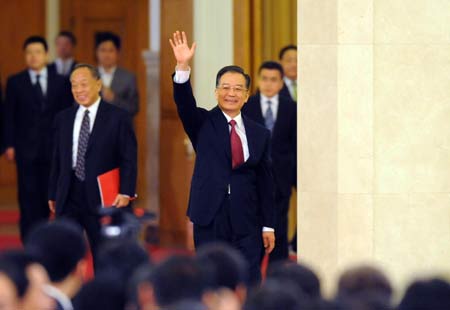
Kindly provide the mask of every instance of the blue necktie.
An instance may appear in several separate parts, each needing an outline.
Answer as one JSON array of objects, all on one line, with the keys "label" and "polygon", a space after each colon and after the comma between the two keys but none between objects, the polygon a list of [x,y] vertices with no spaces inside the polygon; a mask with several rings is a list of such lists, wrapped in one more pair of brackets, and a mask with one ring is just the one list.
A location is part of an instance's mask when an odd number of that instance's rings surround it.
[{"label": "blue necktie", "polygon": [[272,132],[274,125],[275,121],[274,120],[273,112],[271,106],[271,101],[267,101],[268,108],[267,108],[265,116],[265,124],[266,128],[270,130]]},{"label": "blue necktie", "polygon": [[76,161],[75,172],[76,177],[81,181],[85,181],[85,154],[87,149],[90,133],[90,123],[89,110],[85,110],[84,116],[83,117],[79,135]]}]

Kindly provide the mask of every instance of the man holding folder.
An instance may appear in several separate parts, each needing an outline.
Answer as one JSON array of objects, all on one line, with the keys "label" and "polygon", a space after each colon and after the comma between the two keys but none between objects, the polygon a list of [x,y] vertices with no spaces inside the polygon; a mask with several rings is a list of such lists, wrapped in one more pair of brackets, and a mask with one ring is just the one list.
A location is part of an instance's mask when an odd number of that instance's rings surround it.
[{"label": "man holding folder", "polygon": [[98,212],[102,203],[98,180],[98,176],[118,168],[120,177],[117,195],[113,202],[114,207],[124,207],[129,205],[130,199],[135,193],[137,170],[137,144],[130,116],[127,112],[103,101],[99,95],[102,84],[97,68],[87,64],[77,64],[70,77],[73,96],[78,105],[65,110],[58,114],[55,120],[54,137],[54,148],[49,187],[49,209],[59,217],[66,217],[75,220],[85,229],[95,258],[96,250],[101,240],[99,219]]}]

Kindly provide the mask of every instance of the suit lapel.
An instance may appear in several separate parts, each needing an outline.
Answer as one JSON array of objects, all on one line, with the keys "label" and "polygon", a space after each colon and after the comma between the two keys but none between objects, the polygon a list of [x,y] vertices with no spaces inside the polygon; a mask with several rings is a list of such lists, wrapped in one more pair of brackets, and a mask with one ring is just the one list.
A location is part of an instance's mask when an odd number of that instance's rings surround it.
[{"label": "suit lapel", "polygon": [[30,75],[27,69],[23,73],[22,80],[23,78],[21,85],[25,86],[24,87],[24,91],[29,99],[27,101],[31,103],[30,108],[40,111],[40,104],[36,97],[35,93],[35,89],[32,83]]},{"label": "suit lapel", "polygon": [[250,162],[253,157],[254,157],[255,153],[255,140],[257,137],[254,126],[253,125],[249,120],[249,119],[242,114],[242,117],[245,128],[245,130],[247,141],[249,152],[249,157],[247,161],[243,164]]},{"label": "suit lapel", "polygon": [[107,114],[106,108],[106,104],[101,99],[98,109],[94,123],[93,129],[89,138],[88,145],[86,152],[86,156],[98,135],[101,130],[100,128],[104,127],[104,123],[106,118],[105,114]]},{"label": "suit lapel", "polygon": [[278,104],[278,108],[275,122],[274,127],[272,133],[272,137],[273,137],[278,134],[278,133],[280,129],[282,125],[283,127],[284,116],[286,112],[286,108],[287,108],[283,101],[282,96],[279,96]]},{"label": "suit lapel", "polygon": [[67,165],[69,166],[68,170],[72,168],[72,161],[73,139],[73,135],[74,125],[76,114],[78,110],[78,106],[75,106],[71,108],[70,113],[68,117],[65,121],[63,134],[65,146],[61,148],[65,153],[63,157],[67,159]]},{"label": "suit lapel", "polygon": [[120,77],[121,73],[120,72],[120,68],[117,67],[114,73],[111,83],[110,88],[113,89],[117,89],[117,87],[120,83]]},{"label": "suit lapel", "polygon": [[222,149],[225,153],[228,158],[231,159],[231,148],[230,141],[229,126],[227,122],[226,118],[220,108],[217,107],[212,110],[213,117],[212,118],[212,125],[216,131],[217,137],[214,142],[218,149]]}]

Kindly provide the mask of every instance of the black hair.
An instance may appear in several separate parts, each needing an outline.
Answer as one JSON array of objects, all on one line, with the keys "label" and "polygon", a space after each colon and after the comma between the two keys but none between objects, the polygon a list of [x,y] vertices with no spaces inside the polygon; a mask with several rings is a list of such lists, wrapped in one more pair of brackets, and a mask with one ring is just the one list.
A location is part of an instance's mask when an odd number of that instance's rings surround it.
[{"label": "black hair", "polygon": [[98,69],[94,66],[89,64],[83,63],[80,63],[76,64],[72,71],[71,75],[76,70],[81,68],[85,68],[89,70],[91,74],[94,79],[98,80],[101,78]]},{"label": "black hair", "polygon": [[48,46],[47,42],[44,37],[33,35],[35,36],[31,36],[26,39],[23,44],[23,50],[25,50],[29,44],[37,43],[41,43],[43,45],[46,52],[48,51]]},{"label": "black hair", "polygon": [[282,79],[284,76],[284,72],[282,66],[278,62],[272,61],[265,61],[267,62],[263,62],[259,68],[258,73],[259,75],[263,69],[274,70],[276,70],[280,72],[280,75]]},{"label": "black hair", "polygon": [[151,279],[157,303],[160,307],[166,306],[185,299],[200,301],[206,288],[206,275],[199,265],[200,264],[191,257],[183,256],[172,256],[155,267]]},{"label": "black hair", "polygon": [[120,37],[116,34],[112,32],[106,31],[108,32],[99,32],[95,34],[95,48],[97,49],[101,43],[108,41],[110,41],[113,43],[117,50],[120,50],[121,48],[121,41]]},{"label": "black hair", "polygon": [[125,309],[126,302],[126,298],[122,283],[117,282],[117,280],[109,277],[101,276],[96,276],[94,279],[84,285],[75,297],[73,303],[74,309],[91,310],[105,309],[112,310],[121,310]]},{"label": "black hair", "polygon": [[412,283],[407,289],[404,296],[397,309],[401,310],[428,309],[450,309],[450,283],[449,283],[442,279],[436,278],[425,280],[418,280]]},{"label": "black hair", "polygon": [[133,274],[133,273],[138,267],[145,263],[149,263],[150,259],[148,253],[143,247],[139,245],[137,241],[121,239],[119,240],[111,240],[103,244],[100,248],[98,252],[96,267],[96,273],[101,274],[113,274],[119,278],[126,285]]},{"label": "black hair", "polygon": [[77,44],[77,40],[75,36],[72,32],[68,31],[60,31],[57,36],[58,37],[62,37],[60,36],[66,37],[71,41],[72,45],[76,46],[75,45]]},{"label": "black hair", "polygon": [[246,88],[249,89],[250,87],[251,79],[249,75],[245,73],[243,69],[241,67],[232,65],[233,66],[226,66],[219,70],[216,77],[216,87],[218,87],[220,82],[221,77],[226,73],[230,72],[237,73],[238,73],[244,76],[246,83]]},{"label": "black hair", "polygon": [[29,285],[29,280],[27,276],[26,271],[27,267],[32,264],[35,263],[35,259],[30,255],[21,250],[7,250],[0,255],[0,272],[4,273],[14,284],[17,290],[19,298],[24,297]]},{"label": "black hair", "polygon": [[200,247],[197,253],[197,259],[202,267],[205,266],[211,266],[212,276],[212,289],[218,289],[224,287],[234,290],[240,285],[248,285],[249,278],[247,261],[242,256],[242,254],[230,246],[224,243],[213,243]]},{"label": "black hair", "polygon": [[267,278],[273,279],[277,279],[281,280],[287,279],[291,280],[297,284],[302,290],[305,294],[314,299],[321,298],[320,285],[319,279],[315,273],[309,268],[303,265],[300,265],[295,262],[287,261],[279,261],[269,266],[267,273]]},{"label": "black hair", "polygon": [[290,50],[294,50],[297,51],[297,46],[295,45],[288,45],[284,47],[280,50],[279,55],[279,60],[281,60],[286,52]]},{"label": "black hair", "polygon": [[49,277],[52,282],[58,282],[63,280],[75,269],[77,265],[85,256],[87,251],[87,247],[82,228],[76,223],[67,219],[60,219],[52,222],[46,223],[36,226],[25,241],[25,250],[36,258],[38,262],[42,264],[47,271]]}]

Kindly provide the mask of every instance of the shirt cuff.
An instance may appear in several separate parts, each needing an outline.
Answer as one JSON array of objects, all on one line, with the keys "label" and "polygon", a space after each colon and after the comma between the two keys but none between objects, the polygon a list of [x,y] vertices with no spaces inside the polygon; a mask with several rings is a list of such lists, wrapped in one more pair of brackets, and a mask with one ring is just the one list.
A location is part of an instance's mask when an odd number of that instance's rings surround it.
[{"label": "shirt cuff", "polygon": [[188,81],[190,77],[190,66],[188,71],[182,71],[175,68],[175,74],[173,79],[175,83],[180,84],[182,84]]},{"label": "shirt cuff", "polygon": [[266,227],[264,226],[262,229],[263,232],[274,232],[275,231],[274,228]]},{"label": "shirt cuff", "polygon": [[119,194],[127,198],[130,198],[130,196],[126,194]]}]

